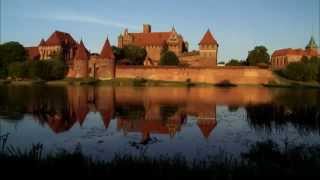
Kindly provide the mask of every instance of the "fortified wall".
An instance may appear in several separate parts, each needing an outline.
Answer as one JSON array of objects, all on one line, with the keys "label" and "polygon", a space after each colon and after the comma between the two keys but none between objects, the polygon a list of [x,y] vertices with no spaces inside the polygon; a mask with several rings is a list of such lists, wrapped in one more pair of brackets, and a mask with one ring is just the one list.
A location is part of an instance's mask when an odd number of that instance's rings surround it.
[{"label": "fortified wall", "polygon": [[190,80],[191,82],[217,84],[217,83],[228,82],[234,84],[246,84],[250,85],[265,84],[275,79],[275,78],[271,70],[267,69],[262,69],[254,67],[226,67],[218,68],[220,67],[212,68],[197,68],[167,67],[156,67],[134,66],[116,66],[115,74],[115,78],[130,78],[134,79],[141,78],[152,80],[175,81],[184,81]]}]

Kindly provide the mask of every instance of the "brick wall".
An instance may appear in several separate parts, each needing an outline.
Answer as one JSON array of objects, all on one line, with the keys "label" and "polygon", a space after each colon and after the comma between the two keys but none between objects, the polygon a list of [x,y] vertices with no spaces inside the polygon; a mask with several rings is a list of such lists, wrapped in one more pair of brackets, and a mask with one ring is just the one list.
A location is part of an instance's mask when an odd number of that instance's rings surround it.
[{"label": "brick wall", "polygon": [[272,80],[275,80],[271,70],[267,69],[261,69],[253,67],[243,67],[205,68],[188,68],[166,67],[154,67],[132,66],[116,66],[116,78],[142,78],[154,80],[175,81],[185,81],[189,79],[193,82],[211,83],[213,84],[220,83],[224,81],[228,81],[234,84],[260,84],[267,83]]}]

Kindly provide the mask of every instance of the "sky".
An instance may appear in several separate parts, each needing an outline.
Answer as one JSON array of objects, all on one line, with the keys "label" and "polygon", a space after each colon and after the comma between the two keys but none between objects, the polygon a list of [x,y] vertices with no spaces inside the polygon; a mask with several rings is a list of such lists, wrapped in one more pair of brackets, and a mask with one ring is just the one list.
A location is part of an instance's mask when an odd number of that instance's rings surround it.
[{"label": "sky", "polygon": [[100,52],[106,38],[108,37],[113,45],[117,45],[117,37],[126,27],[132,32],[142,31],[142,24],[152,24],[152,31],[170,31],[172,26],[189,42],[190,50],[198,49],[198,43],[209,28],[219,44],[219,50],[218,61],[227,61],[231,59],[245,59],[250,51],[256,46],[263,45],[267,47],[271,55],[275,49],[286,48],[304,48],[312,35],[313,35],[319,45],[320,27],[320,0],[196,0],[79,0],[0,0],[0,21],[0,42],[17,41],[26,46],[37,46],[42,38],[46,39],[56,30],[68,32],[78,41],[82,39],[88,49],[92,52]]}]

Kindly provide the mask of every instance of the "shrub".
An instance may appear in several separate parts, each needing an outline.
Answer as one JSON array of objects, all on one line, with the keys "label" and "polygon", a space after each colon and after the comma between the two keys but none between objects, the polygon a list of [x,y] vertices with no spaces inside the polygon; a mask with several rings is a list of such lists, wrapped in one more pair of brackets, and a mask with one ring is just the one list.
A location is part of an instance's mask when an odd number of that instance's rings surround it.
[{"label": "shrub", "polygon": [[160,61],[160,65],[171,66],[175,66],[180,64],[178,63],[180,63],[178,58],[175,54],[174,52],[168,51],[164,53],[161,57]]},{"label": "shrub", "polygon": [[319,80],[320,72],[320,58],[315,57],[310,59],[303,57],[301,61],[296,63],[292,63],[287,66],[282,72],[281,74],[287,78],[292,80],[301,81],[306,81]]},{"label": "shrub", "polygon": [[[137,46],[132,45],[128,45],[124,47],[121,53],[124,53],[120,55],[124,57],[124,58],[129,60],[130,65],[143,65],[143,63],[146,57],[147,53],[145,49]],[[117,63],[120,63],[121,65],[121,60]]]},{"label": "shrub", "polygon": [[34,61],[29,63],[28,68],[28,74],[30,78],[39,78],[45,80],[57,80],[62,79],[66,76],[65,75],[67,68],[63,61],[59,60],[47,60],[45,61]]},{"label": "shrub", "polygon": [[9,77],[18,78],[22,78],[27,76],[27,70],[26,63],[22,62],[15,62],[11,63],[8,67],[8,75]]}]

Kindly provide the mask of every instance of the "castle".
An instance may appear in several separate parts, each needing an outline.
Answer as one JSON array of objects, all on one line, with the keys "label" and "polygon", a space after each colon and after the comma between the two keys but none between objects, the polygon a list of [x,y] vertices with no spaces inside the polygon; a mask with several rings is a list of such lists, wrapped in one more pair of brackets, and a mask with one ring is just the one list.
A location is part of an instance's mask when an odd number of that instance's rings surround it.
[{"label": "castle", "polygon": [[56,31],[46,40],[42,39],[37,47],[30,47],[26,48],[30,60],[47,60],[51,58],[56,55],[61,54],[65,62],[68,66],[68,70],[67,75],[68,78],[85,78],[89,77],[101,79],[114,79],[114,74],[115,58],[108,38],[107,38],[103,47],[100,54],[91,54],[87,49],[81,39],[80,43],[75,41],[73,37],[68,33]]},{"label": "castle", "polygon": [[189,44],[184,40],[182,35],[176,32],[175,28],[173,26],[171,31],[165,32],[152,32],[152,27],[148,24],[143,24],[143,32],[134,33],[128,32],[128,29],[125,29],[123,33],[119,35],[118,40],[118,47],[121,48],[125,47],[127,45],[135,45],[143,48],[147,51],[147,56],[144,62],[144,66],[155,66],[159,65],[160,60],[161,56],[161,52],[166,49],[175,53],[180,60],[180,63],[187,66],[196,67],[212,67],[216,66],[217,62],[217,58],[218,50],[219,45],[209,30],[206,33],[202,39],[199,44],[199,51],[192,52],[188,53]]},{"label": "castle", "polygon": [[315,41],[313,37],[312,36],[308,44],[305,49],[294,49],[290,48],[277,50],[272,54],[271,60],[271,64],[273,69],[280,69],[285,68],[288,64],[301,61],[301,58],[304,57],[304,56],[309,58],[314,57],[320,57],[320,52],[318,52],[318,46]]},{"label": "castle", "polygon": [[[37,47],[27,47],[26,49],[30,60],[47,60],[57,55],[61,55],[63,59],[68,66],[67,78],[85,78],[89,77],[104,80],[115,78],[115,58],[108,37],[100,53],[101,54],[91,54],[85,46],[82,40],[78,43],[69,33],[59,31],[55,31],[47,40],[42,39]],[[187,67],[215,67],[217,63],[218,46],[219,46],[217,42],[209,30],[205,33],[204,37],[200,40],[199,47],[199,51],[188,52],[188,43],[183,38],[181,34],[177,33],[174,27],[168,32],[151,32],[151,25],[145,24],[141,33],[129,33],[127,28],[118,38],[118,47],[123,48],[128,45],[135,45],[146,49],[147,55],[144,61],[144,66],[158,66],[161,58],[161,53],[166,49],[175,53],[180,60],[180,64]]]}]

